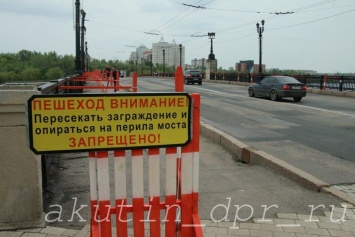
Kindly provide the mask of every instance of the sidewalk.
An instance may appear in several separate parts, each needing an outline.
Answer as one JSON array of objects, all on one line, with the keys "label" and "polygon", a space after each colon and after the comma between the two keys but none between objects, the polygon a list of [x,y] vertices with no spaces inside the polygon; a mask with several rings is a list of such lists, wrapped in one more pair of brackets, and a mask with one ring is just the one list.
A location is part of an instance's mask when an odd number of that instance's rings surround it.
[{"label": "sidewalk", "polygon": [[[275,218],[261,220],[263,219],[254,218],[252,222],[232,223],[234,222],[213,222],[210,220],[202,220],[202,225],[204,225],[204,237],[211,237],[251,236],[262,237],[317,237],[328,236],[355,237],[355,206],[343,203],[342,205],[346,205],[346,208],[334,208],[333,212],[325,212],[324,215],[316,215],[311,217],[307,215],[301,215],[293,213],[278,213]],[[88,224],[81,230],[76,230],[54,227],[38,228],[14,231],[4,231],[0,232],[0,237],[58,237],[62,236],[73,237],[90,237],[89,228]],[[128,233],[134,233],[131,228]],[[113,233],[116,233],[116,229],[113,228]],[[149,231],[147,230],[147,236],[149,236]]]},{"label": "sidewalk", "polygon": [[[262,237],[308,237],[339,236],[343,237],[350,236],[355,237],[355,207],[332,197],[329,202],[323,197],[332,195],[325,193],[320,193],[298,187],[298,184],[292,183],[286,178],[277,174],[271,176],[263,166],[255,165],[237,164],[227,151],[219,145],[215,144],[201,136],[201,168],[200,213],[205,237],[257,236]],[[252,218],[245,221],[232,221],[236,219],[235,206],[232,215],[228,216],[214,215],[215,221],[208,217],[212,207],[218,203],[222,203],[226,196],[230,196],[234,199],[238,196],[237,204],[243,205],[260,206],[265,198],[270,201],[268,196],[256,195],[260,193],[264,193],[267,189],[275,193],[276,199],[275,203],[280,206],[281,211],[285,211],[284,207],[284,201],[275,190],[288,193],[294,190],[299,196],[291,193],[296,200],[290,199],[290,194],[286,194],[286,201],[290,206],[294,205],[293,212],[277,212],[263,218],[262,214],[255,212]],[[57,237],[61,236],[82,237],[90,237],[89,226],[86,222],[82,228],[72,229],[70,227],[53,224],[44,228],[39,228],[10,231],[0,231],[0,237]],[[225,185],[233,194],[226,193],[225,190],[221,190],[214,196],[214,190],[206,186],[217,186],[202,177],[207,175],[214,178],[219,174],[224,180]],[[61,167],[66,167],[69,161],[72,167],[64,168],[60,176],[64,176],[73,169],[77,170],[79,166],[88,163],[84,160],[73,166],[73,156],[61,158]],[[334,205],[333,209],[319,208],[324,211],[313,214],[301,206],[296,205],[302,195],[305,204],[323,205],[327,207]],[[228,185],[228,176],[230,172],[240,174],[235,177],[235,182],[241,190]],[[355,187],[336,186],[337,190],[343,190],[351,195]],[[259,179],[266,179],[270,185],[277,186],[273,188],[265,186]],[[133,229],[129,229],[129,236],[133,236]],[[243,215],[242,210],[238,218],[241,220]],[[147,236],[149,236],[149,228],[147,228]],[[311,199],[318,199],[310,203]],[[215,198],[220,195],[220,200]],[[259,186],[254,182],[260,182]],[[162,233],[165,226],[162,225]],[[117,229],[113,228],[113,234]],[[289,187],[285,186],[284,181]],[[240,173],[244,171],[249,173]],[[83,175],[79,173],[78,177]],[[221,221],[226,219],[230,221]]]}]

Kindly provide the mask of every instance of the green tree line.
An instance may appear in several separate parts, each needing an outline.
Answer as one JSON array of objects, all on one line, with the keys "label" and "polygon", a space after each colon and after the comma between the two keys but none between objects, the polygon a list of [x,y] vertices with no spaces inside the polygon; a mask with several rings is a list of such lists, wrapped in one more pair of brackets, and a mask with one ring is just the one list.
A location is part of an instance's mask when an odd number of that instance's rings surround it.
[{"label": "green tree line", "polygon": [[12,81],[47,81],[61,78],[67,75],[73,74],[75,70],[74,57],[71,55],[60,56],[55,52],[41,53],[36,51],[32,52],[27,50],[22,50],[17,53],[0,53],[0,83]]},{"label": "green tree line", "polygon": [[[42,53],[34,51],[22,50],[16,53],[0,53],[0,84],[7,82],[17,82],[21,81],[25,82],[48,81],[62,78],[66,76],[75,74],[75,57],[72,55],[58,55],[55,51]],[[127,75],[134,70],[140,73],[163,72],[163,65],[159,64],[153,65],[151,62],[145,61],[141,63],[130,61],[109,60],[101,59],[102,60],[94,59],[90,59],[89,65],[89,71],[92,71],[96,69],[103,69],[108,65],[112,67],[113,66],[121,70],[126,70]],[[175,68],[166,65],[165,70],[167,72],[173,72]]]}]

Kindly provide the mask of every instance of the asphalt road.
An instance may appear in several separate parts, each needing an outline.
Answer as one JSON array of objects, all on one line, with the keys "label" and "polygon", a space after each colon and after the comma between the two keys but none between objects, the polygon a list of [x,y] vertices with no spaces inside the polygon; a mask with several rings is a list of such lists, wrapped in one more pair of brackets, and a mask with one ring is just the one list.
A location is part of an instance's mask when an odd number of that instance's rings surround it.
[{"label": "asphalt road", "polygon": [[[231,135],[241,141],[260,150],[264,151],[293,165],[330,184],[350,184],[355,182],[355,112],[354,99],[350,98],[328,96],[309,94],[300,102],[294,102],[291,98],[275,102],[265,98],[250,98],[247,94],[247,87],[234,85],[211,83],[203,83],[203,86],[193,85],[185,85],[185,91],[189,93],[197,92],[201,94],[201,120]],[[169,92],[174,91],[174,81],[170,79],[152,78],[138,78],[138,92],[156,91]]]}]

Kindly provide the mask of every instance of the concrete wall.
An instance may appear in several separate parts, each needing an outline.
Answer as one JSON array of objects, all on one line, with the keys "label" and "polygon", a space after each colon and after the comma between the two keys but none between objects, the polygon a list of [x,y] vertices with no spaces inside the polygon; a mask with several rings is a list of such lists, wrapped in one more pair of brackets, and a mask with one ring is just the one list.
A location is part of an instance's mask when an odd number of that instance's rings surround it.
[{"label": "concrete wall", "polygon": [[25,102],[34,94],[39,94],[35,87],[27,87],[13,86],[11,87],[0,87],[0,191],[0,229],[7,229],[37,227],[44,225],[44,220],[42,192],[42,186],[41,163],[40,156],[36,156],[27,146],[26,122],[25,111]]}]

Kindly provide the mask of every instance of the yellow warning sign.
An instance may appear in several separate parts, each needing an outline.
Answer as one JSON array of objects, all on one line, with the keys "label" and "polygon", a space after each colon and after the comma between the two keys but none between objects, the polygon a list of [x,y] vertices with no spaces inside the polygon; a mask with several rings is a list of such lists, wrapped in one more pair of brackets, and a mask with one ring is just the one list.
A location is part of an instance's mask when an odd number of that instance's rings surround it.
[{"label": "yellow warning sign", "polygon": [[63,152],[111,150],[117,149],[161,147],[185,145],[190,141],[191,127],[191,97],[186,93],[122,93],[109,95],[95,94],[71,95],[35,95],[27,101],[28,139],[31,150],[37,154]]}]

